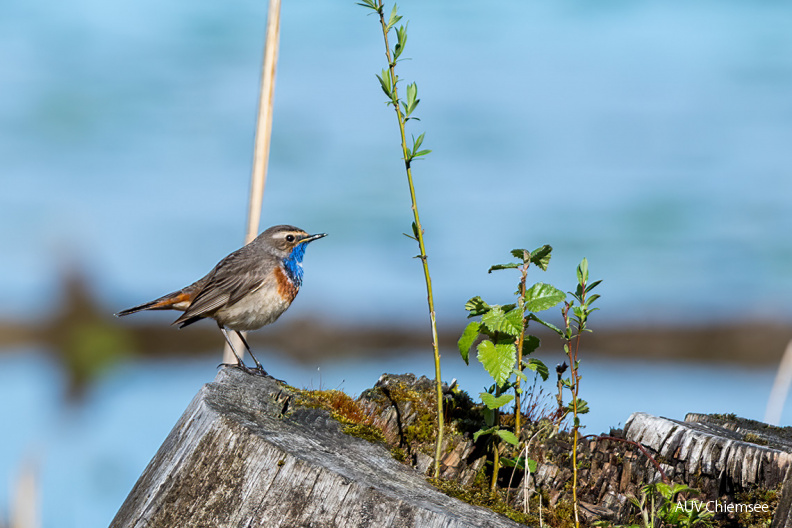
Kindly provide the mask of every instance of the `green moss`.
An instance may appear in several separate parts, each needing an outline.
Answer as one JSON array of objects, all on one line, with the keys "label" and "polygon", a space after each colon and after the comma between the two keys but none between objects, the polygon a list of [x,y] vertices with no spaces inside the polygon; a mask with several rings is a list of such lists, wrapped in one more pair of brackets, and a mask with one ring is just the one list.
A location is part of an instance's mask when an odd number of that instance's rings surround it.
[{"label": "green moss", "polygon": [[768,443],[765,439],[754,433],[749,432],[744,435],[743,439],[744,441],[759,445],[768,445]]},{"label": "green moss", "polygon": [[769,507],[767,512],[760,511],[738,513],[739,526],[750,527],[765,527],[771,524],[779,499],[781,483],[775,489],[756,488],[735,494],[735,502],[745,504],[767,504]]},{"label": "green moss", "polygon": [[505,516],[516,522],[531,526],[538,526],[538,516],[524,513],[509,506],[505,499],[503,492],[499,491],[492,493],[488,490],[472,486],[466,487],[455,481],[442,479],[429,479],[429,482],[446,494],[473,505],[487,508],[495,512]]},{"label": "green moss", "polygon": [[373,443],[384,442],[385,440],[382,430],[374,424],[372,419],[366,414],[356,401],[342,391],[334,390],[315,391],[301,390],[295,390],[297,396],[296,405],[311,408],[319,408],[327,410],[332,417],[344,425],[342,431],[348,435],[358,437]]},{"label": "green moss", "polygon": [[407,459],[407,454],[401,447],[395,446],[390,449],[391,456],[398,461],[404,463]]},{"label": "green moss", "polygon": [[723,414],[717,413],[716,413],[709,415],[712,417],[720,420],[729,421],[733,421],[737,419],[738,417],[733,413]]},{"label": "green moss", "polygon": [[381,429],[373,425],[365,424],[350,424],[343,427],[343,432],[348,435],[358,437],[372,443],[386,442]]}]

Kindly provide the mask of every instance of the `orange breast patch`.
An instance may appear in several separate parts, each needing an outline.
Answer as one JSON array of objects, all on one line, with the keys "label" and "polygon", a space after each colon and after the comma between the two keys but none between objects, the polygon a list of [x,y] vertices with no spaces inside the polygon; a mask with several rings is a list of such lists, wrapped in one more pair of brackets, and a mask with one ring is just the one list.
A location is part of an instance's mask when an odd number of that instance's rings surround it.
[{"label": "orange breast patch", "polygon": [[298,289],[287,276],[283,270],[279,266],[275,268],[275,275],[278,287],[278,294],[285,300],[291,303],[297,295]]}]

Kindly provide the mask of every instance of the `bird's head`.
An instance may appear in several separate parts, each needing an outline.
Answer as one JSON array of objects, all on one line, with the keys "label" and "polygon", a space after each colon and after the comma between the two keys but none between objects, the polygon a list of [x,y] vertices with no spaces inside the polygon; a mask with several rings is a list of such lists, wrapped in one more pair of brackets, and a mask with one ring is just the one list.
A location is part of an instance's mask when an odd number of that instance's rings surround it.
[{"label": "bird's head", "polygon": [[284,259],[289,259],[293,258],[298,261],[301,261],[307,244],[313,241],[326,236],[326,233],[311,235],[303,230],[293,226],[287,225],[279,225],[271,227],[260,234],[258,238],[274,255]]}]

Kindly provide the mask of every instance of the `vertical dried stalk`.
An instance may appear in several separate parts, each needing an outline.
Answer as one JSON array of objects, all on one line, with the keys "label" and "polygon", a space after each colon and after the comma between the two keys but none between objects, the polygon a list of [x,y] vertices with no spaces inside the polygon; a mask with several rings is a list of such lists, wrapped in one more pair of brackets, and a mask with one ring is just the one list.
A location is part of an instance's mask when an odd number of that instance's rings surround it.
[{"label": "vertical dried stalk", "polygon": [[[267,21],[267,25],[257,123],[255,139],[253,164],[249,197],[249,203],[245,243],[251,242],[258,234],[270,150],[275,78],[279,44],[280,12],[281,0],[270,0]],[[223,363],[234,363],[236,360],[228,344],[224,347]],[[244,353],[244,347],[235,334],[231,336],[235,339],[236,349]]]}]

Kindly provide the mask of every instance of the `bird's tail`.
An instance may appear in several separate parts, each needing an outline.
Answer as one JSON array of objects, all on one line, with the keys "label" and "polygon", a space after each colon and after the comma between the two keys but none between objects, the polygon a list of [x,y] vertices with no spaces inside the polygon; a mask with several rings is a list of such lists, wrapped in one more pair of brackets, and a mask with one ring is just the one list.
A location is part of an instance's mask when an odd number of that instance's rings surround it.
[{"label": "bird's tail", "polygon": [[188,306],[191,299],[189,294],[181,290],[179,290],[149,302],[138,305],[118,312],[115,316],[120,317],[132,314],[140,311],[149,310],[163,310],[170,309],[183,310]]}]

